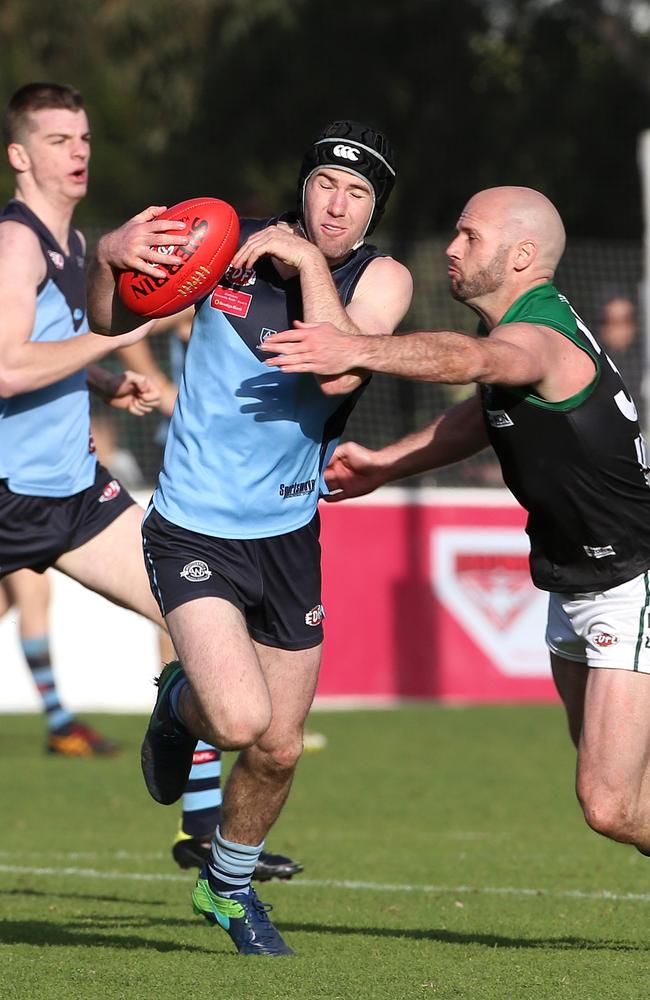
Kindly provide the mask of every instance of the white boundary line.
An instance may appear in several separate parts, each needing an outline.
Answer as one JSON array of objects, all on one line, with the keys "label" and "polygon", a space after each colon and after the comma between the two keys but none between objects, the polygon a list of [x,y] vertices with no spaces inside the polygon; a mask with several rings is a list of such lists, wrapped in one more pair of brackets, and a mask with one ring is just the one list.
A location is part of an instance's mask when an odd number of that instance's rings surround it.
[{"label": "white boundary line", "polygon": [[[356,891],[373,891],[398,893],[494,895],[601,901],[635,902],[650,903],[650,893],[620,893],[608,891],[560,890],[518,887],[498,887],[463,885],[454,886],[436,885],[391,884],[346,880],[320,880],[301,877],[288,883],[291,888],[329,888]],[[0,873],[85,878],[147,882],[175,882],[190,883],[191,877],[176,874],[102,871],[96,869],[67,867],[62,868],[34,867],[0,864]]]}]

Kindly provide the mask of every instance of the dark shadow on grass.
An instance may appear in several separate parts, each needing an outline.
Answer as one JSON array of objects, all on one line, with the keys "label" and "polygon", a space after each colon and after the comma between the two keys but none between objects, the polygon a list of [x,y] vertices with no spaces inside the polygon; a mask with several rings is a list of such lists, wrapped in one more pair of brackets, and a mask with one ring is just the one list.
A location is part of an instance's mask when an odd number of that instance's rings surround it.
[{"label": "dark shadow on grass", "polygon": [[[144,916],[137,914],[108,915],[88,912],[83,918],[58,922],[23,920],[0,920],[0,943],[73,947],[107,947],[124,950],[153,949],[162,952],[183,951],[210,955],[231,950],[227,938],[217,930],[194,918]],[[479,945],[490,949],[529,950],[621,952],[642,953],[650,951],[650,943],[615,940],[596,940],[573,936],[561,937],[529,938],[483,933],[462,933],[439,928],[422,929],[336,926],[319,924],[280,922],[279,927],[282,933],[328,934],[334,936],[350,936],[427,941],[453,945]],[[206,944],[183,944],[144,936],[157,928],[195,929]],[[114,933],[121,930],[142,931],[143,936],[132,936]],[[127,902],[138,907],[141,901],[113,899],[109,897],[109,901]]]},{"label": "dark shadow on grass", "polygon": [[99,902],[114,902],[140,906],[163,907],[169,905],[163,900],[140,899],[136,900],[132,897],[123,897],[112,895],[100,895],[93,893],[89,893],[53,891],[47,891],[31,889],[0,889],[0,896],[13,896],[21,898],[28,897],[39,897],[50,900],[55,899],[68,899],[94,903]]},{"label": "dark shadow on grass", "polygon": [[425,929],[353,927],[300,923],[291,923],[283,922],[278,925],[283,934],[294,932],[340,935],[353,935],[414,940],[428,940],[446,944],[478,944],[491,949],[498,948],[505,948],[517,950],[532,949],[646,952],[650,950],[650,942],[610,941],[575,937],[537,938],[511,937],[496,934],[462,933],[436,928]]},{"label": "dark shadow on grass", "polygon": [[[85,925],[84,931],[79,931],[73,923],[65,925],[43,921],[21,920],[0,921],[0,944],[25,944],[40,948],[44,946],[114,948],[120,950],[134,951],[142,949],[158,951],[162,953],[183,952],[211,955],[215,954],[215,949],[211,947],[160,940],[154,938],[126,936],[97,932],[92,925]],[[178,925],[177,921],[171,920],[167,923]],[[214,943],[221,944],[220,938]]]}]

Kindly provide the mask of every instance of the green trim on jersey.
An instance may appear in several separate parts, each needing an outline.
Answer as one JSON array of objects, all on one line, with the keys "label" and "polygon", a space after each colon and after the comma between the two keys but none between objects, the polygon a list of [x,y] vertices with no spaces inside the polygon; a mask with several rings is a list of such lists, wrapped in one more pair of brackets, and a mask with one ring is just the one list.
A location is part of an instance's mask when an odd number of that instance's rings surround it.
[{"label": "green trim on jersey", "polygon": [[650,604],[650,595],[649,574],[644,572],[645,596],[645,602],[640,614],[638,634],[633,666],[633,671],[639,671],[639,657],[641,652],[645,629],[645,624]]},{"label": "green trim on jersey", "polygon": [[600,380],[600,376],[601,372],[600,363],[594,359],[597,369],[594,379],[582,390],[565,400],[554,402],[548,401],[531,393],[527,394],[521,394],[523,399],[540,408],[558,412],[567,412],[577,407],[590,397],[595,390]]},{"label": "green trim on jersey", "polygon": [[[501,386],[504,390],[540,408],[560,412],[566,412],[579,406],[594,392],[600,380],[601,372],[601,359],[584,335],[579,334],[577,317],[566,299],[551,282],[546,282],[527,291],[510,306],[497,325],[498,327],[520,322],[544,326],[555,330],[565,336],[592,359],[597,369],[593,379],[586,387],[567,399],[555,402],[548,401],[531,392],[526,392],[525,387],[511,386]],[[488,336],[489,332],[482,320],[478,329],[479,336]]]}]

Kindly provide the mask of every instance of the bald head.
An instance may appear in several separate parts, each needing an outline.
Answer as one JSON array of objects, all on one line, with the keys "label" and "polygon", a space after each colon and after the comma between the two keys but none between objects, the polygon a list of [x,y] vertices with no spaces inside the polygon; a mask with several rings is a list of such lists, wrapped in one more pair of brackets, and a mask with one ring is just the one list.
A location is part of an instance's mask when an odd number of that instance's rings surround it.
[{"label": "bald head", "polygon": [[564,251],[566,240],[564,226],[557,210],[550,200],[541,193],[531,188],[512,186],[504,186],[486,189],[473,196],[465,207],[461,217],[474,218],[499,230],[502,245],[511,249],[520,244],[524,247],[523,266],[528,259],[526,254],[531,254],[529,264],[544,277],[552,278]]}]

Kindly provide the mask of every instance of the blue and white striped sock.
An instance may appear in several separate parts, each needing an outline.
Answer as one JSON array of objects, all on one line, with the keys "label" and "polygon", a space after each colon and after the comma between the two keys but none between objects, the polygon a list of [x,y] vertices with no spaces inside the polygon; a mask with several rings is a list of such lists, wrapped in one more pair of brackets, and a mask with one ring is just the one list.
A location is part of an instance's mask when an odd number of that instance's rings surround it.
[{"label": "blue and white striped sock", "polygon": [[41,699],[49,731],[56,731],[73,721],[73,715],[63,707],[60,701],[52,668],[48,634],[38,637],[21,639],[22,649]]},{"label": "blue and white striped sock", "polygon": [[261,852],[264,846],[264,841],[256,846],[238,844],[225,840],[221,834],[218,826],[212,843],[211,856],[207,866],[208,881],[212,891],[226,897],[236,893],[249,893],[252,876]]},{"label": "blue and white striped sock", "polygon": [[192,767],[182,801],[182,831],[192,837],[211,840],[218,825],[222,798],[221,789],[221,753],[218,749],[199,739],[194,753]]}]

